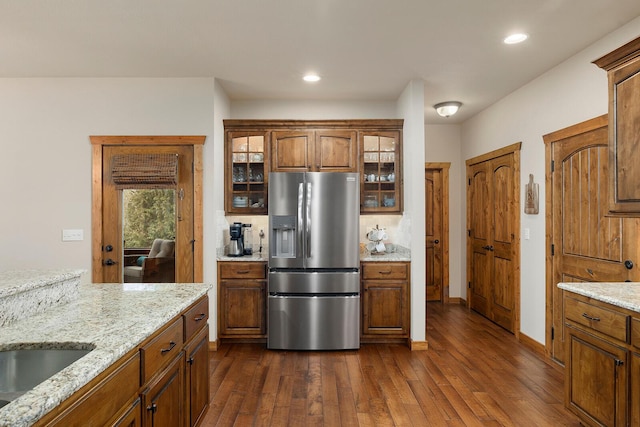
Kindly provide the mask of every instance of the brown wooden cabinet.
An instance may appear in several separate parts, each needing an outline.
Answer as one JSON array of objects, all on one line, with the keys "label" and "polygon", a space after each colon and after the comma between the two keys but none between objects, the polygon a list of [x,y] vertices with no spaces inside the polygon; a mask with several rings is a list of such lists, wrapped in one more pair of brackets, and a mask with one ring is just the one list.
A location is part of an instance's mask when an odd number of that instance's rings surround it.
[{"label": "brown wooden cabinet", "polygon": [[309,171],[332,172],[359,172],[361,185],[361,213],[400,213],[403,207],[402,180],[402,132],[403,120],[388,120],[224,120],[225,132],[225,212],[232,214],[266,214],[268,210],[268,177],[270,172],[302,172]]},{"label": "brown wooden cabinet", "polygon": [[357,160],[358,156],[356,131],[352,130],[278,130],[272,132],[271,141],[271,172],[305,172],[309,171],[326,172],[356,172],[358,168]]},{"label": "brown wooden cabinet", "polygon": [[248,131],[227,131],[225,149],[225,209],[227,213],[250,214],[267,214],[268,169],[268,152],[267,147],[268,139],[267,132],[262,130]]},{"label": "brown wooden cabinet", "polygon": [[361,131],[359,137],[360,149],[362,162],[360,167],[361,173],[361,213],[395,213],[402,212],[402,159],[400,131],[381,132],[369,131]]},{"label": "brown wooden cabinet", "polygon": [[96,425],[132,427],[137,426],[195,426],[200,422],[208,404],[209,395],[208,384],[209,379],[208,360],[208,297],[205,295],[153,334],[138,347],[132,350],[34,425],[41,426],[77,426]]},{"label": "brown wooden cabinet", "polygon": [[361,342],[399,341],[405,342],[409,338],[410,328],[410,262],[362,262],[361,267],[362,329]]},{"label": "brown wooden cabinet", "polygon": [[640,216],[640,187],[638,183],[640,179],[640,152],[638,148],[640,144],[640,111],[640,37],[598,59],[593,63],[607,71],[609,92],[609,209],[612,214],[635,216]]},{"label": "brown wooden cabinet", "polygon": [[229,262],[218,262],[218,337],[222,339],[266,339],[266,262],[227,261]]},{"label": "brown wooden cabinet", "polygon": [[634,343],[634,335],[640,335],[640,320],[637,313],[564,290],[565,319],[567,336],[565,346],[565,406],[578,415],[586,425],[599,426],[615,426],[638,425],[640,402],[640,360]]},{"label": "brown wooden cabinet", "polygon": [[180,351],[176,357],[170,363],[160,374],[155,375],[149,385],[142,393],[142,398],[144,410],[143,423],[144,427],[172,427],[185,425],[184,406],[184,352]]}]

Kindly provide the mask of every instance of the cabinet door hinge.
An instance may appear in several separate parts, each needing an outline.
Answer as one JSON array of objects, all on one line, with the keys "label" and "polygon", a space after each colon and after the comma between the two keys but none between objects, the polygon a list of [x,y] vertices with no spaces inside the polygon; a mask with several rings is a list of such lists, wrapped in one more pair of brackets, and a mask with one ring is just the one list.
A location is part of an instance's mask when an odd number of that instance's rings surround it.
[{"label": "cabinet door hinge", "polygon": [[471,236],[471,231],[469,228],[468,232],[468,236]]},{"label": "cabinet door hinge", "polygon": [[552,327],[551,330],[551,340],[554,340],[555,335],[554,332],[554,327]]},{"label": "cabinet door hinge", "polygon": [[471,289],[471,283],[469,280],[468,284],[468,288]]},{"label": "cabinet door hinge", "polygon": [[469,178],[468,181],[468,185],[471,186],[471,178]]},{"label": "cabinet door hinge", "polygon": [[551,172],[554,172],[555,168],[555,161],[553,160],[551,160]]},{"label": "cabinet door hinge", "polygon": [[551,255],[554,256],[555,254],[555,246],[553,243],[551,246]]}]

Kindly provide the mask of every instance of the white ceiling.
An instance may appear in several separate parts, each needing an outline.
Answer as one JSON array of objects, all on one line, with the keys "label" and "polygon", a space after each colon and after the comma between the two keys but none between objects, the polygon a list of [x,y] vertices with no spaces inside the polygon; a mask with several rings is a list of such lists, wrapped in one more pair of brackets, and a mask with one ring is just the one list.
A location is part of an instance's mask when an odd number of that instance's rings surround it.
[{"label": "white ceiling", "polygon": [[[265,99],[395,101],[411,79],[423,79],[425,83],[425,122],[430,123],[451,123],[465,120],[622,25],[640,15],[640,0],[103,0],[0,0],[0,77],[217,77],[232,100]],[[458,115],[447,119],[437,118],[430,105],[447,100],[458,100],[464,104]],[[506,46],[500,40],[511,31],[524,31],[531,36],[525,44]],[[301,75],[313,70],[323,77],[321,82],[310,85],[302,82]]]}]

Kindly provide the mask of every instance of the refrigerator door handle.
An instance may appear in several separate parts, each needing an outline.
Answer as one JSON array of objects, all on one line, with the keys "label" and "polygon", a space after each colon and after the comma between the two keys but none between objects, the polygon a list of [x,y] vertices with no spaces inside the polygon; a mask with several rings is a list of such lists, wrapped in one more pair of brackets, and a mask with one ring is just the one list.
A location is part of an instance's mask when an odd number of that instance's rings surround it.
[{"label": "refrigerator door handle", "polygon": [[[303,235],[304,231],[302,227],[304,223],[303,209],[304,205],[304,183],[300,182],[298,186],[297,211],[297,220],[298,224],[296,228],[296,232],[297,246],[302,248]],[[304,252],[299,252],[296,249],[296,258],[300,256],[299,254]]]},{"label": "refrigerator door handle", "polygon": [[306,259],[311,257],[311,211],[312,189],[312,185],[309,181],[307,184],[306,205]]}]

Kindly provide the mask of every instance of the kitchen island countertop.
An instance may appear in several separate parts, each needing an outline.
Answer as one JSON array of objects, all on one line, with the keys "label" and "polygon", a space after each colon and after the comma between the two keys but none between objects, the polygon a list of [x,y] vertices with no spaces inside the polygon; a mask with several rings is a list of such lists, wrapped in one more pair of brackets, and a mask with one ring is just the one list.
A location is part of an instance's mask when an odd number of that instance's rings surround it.
[{"label": "kitchen island countertop", "polygon": [[558,283],[558,288],[572,292],[620,307],[640,313],[640,282],[616,282],[612,283],[604,282],[569,282],[565,283]]},{"label": "kitchen island countertop", "polygon": [[77,300],[55,306],[42,313],[15,322],[0,328],[0,350],[23,348],[84,348],[93,350],[77,361],[0,409],[0,426],[30,426],[142,342],[152,334],[208,292],[210,285],[202,284],[156,284],[129,283],[125,284],[88,284],[79,286]]}]

